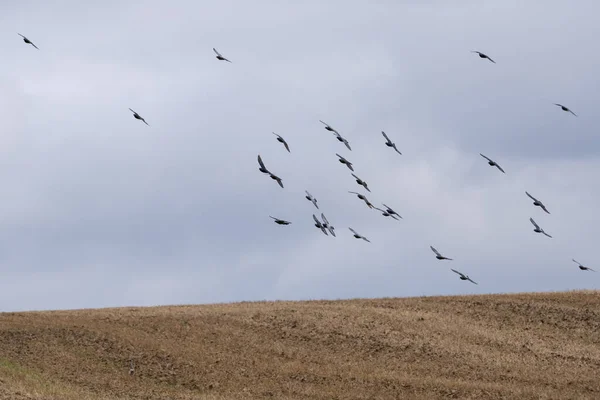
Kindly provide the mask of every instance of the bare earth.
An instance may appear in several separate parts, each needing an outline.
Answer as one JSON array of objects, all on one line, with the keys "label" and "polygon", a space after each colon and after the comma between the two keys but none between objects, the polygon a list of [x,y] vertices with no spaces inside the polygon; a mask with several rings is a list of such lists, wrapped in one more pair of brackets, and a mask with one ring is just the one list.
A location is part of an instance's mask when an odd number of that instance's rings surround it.
[{"label": "bare earth", "polygon": [[[212,399],[453,399],[600,399],[600,291],[578,292],[332,301],[280,302],[254,302],[218,305],[158,307],[15,313],[0,313],[0,399]],[[129,375],[129,358],[135,359],[135,374]]]}]

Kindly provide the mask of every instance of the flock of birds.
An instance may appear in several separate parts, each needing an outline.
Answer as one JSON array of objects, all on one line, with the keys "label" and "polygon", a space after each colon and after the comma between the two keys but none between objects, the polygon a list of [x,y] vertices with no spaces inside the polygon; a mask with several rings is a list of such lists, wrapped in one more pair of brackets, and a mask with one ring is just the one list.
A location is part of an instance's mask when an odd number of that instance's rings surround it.
[{"label": "flock of birds", "polygon": [[[375,207],[364,194],[349,190],[348,193],[354,194],[371,209],[379,210],[383,216],[396,220],[403,219],[400,215],[390,207],[382,203],[384,208]],[[324,234],[336,237],[335,228],[328,220],[322,211],[319,218],[313,213],[314,226]],[[343,156],[336,152],[339,162],[347,167],[358,185],[371,192],[366,181],[360,178],[355,174],[353,163]],[[278,183],[279,187],[284,188],[282,179],[267,168],[260,154],[257,158],[259,166],[258,170]],[[344,145],[348,150],[352,151],[350,144],[339,132],[326,122],[318,120],[324,125],[324,129],[332,133],[338,141]],[[543,203],[526,191],[525,194],[533,201],[533,205],[539,207],[546,213],[551,214]],[[385,145],[401,155],[402,154],[384,131],[382,133]],[[533,231],[551,238],[553,237],[543,230],[534,219],[530,217],[530,222],[534,227]],[[500,172],[505,173],[504,169],[495,161],[485,155],[479,153],[487,162],[489,166],[496,167]],[[435,247],[429,246],[437,260],[452,260],[454,259],[443,256]],[[291,152],[289,144],[281,135],[273,132],[278,142],[282,143],[287,151]],[[450,270],[459,275],[459,279],[478,284],[467,275],[455,269]],[[306,190],[305,198],[309,201],[318,209],[317,198]],[[360,234],[351,227],[348,227],[354,238],[370,242],[368,238]],[[291,222],[280,218],[269,216],[277,225],[290,225]],[[494,60],[484,53],[477,51],[471,51],[481,58],[496,64]],[[133,109],[129,108],[134,118],[143,122],[149,126],[145,119]],[[221,54],[217,49],[213,48],[216,58],[221,61],[232,62]],[[574,259],[571,260],[578,265],[580,270],[587,271],[596,271],[582,264]],[[564,111],[577,116],[572,110],[562,104],[553,103]],[[40,50],[33,42],[22,34],[17,34],[22,37],[24,42]],[[132,362],[130,373],[133,374],[134,367]]]}]

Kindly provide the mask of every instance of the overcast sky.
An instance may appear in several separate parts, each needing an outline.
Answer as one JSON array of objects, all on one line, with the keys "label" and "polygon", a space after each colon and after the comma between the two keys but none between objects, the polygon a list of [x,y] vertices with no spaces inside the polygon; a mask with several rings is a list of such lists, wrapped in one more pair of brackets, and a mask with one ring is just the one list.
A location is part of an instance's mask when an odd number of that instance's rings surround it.
[{"label": "overcast sky", "polygon": [[[600,237],[600,117],[600,56],[594,51],[600,34],[598,1],[342,1],[86,1],[0,2],[0,183],[0,311],[292,299],[324,299],[590,289],[600,288],[600,273],[579,271],[572,258],[600,271],[597,242]],[[374,205],[388,204],[405,218],[396,222],[371,209],[348,191],[364,192]],[[313,225],[312,214],[322,212],[336,228],[337,237],[325,236]],[[368,183],[372,193],[363,191],[334,153],[353,161],[356,174]],[[258,153],[271,171],[282,177],[285,189],[258,171]],[[351,152],[318,121],[329,123],[351,143]],[[551,214],[546,214],[524,194],[526,190],[544,202]],[[402,156],[384,145],[382,129],[397,144]],[[499,162],[507,174],[487,165],[480,152]],[[479,285],[459,280],[450,267],[470,275]],[[553,238],[533,232],[532,216]],[[436,261],[430,244],[454,261]],[[318,199],[319,211],[303,197],[306,189]],[[280,133],[291,145],[289,154],[271,132]],[[369,238],[371,243],[353,238],[348,226]],[[290,226],[277,226],[269,215],[292,221]],[[141,114],[151,126],[133,118],[129,106]],[[487,53],[497,64],[478,57],[472,49]],[[233,63],[216,60],[213,46]],[[23,42],[17,31],[36,43],[38,50]],[[566,104],[578,117],[563,111],[552,103]]]}]

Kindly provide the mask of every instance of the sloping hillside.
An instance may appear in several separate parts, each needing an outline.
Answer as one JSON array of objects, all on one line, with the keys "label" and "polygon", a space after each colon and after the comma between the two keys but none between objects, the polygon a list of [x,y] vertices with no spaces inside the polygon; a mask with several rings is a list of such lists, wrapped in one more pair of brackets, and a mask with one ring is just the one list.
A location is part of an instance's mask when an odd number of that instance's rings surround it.
[{"label": "sloping hillside", "polygon": [[[108,309],[0,314],[0,399],[16,399],[322,399],[600,399],[600,292],[583,292],[333,301],[243,303],[219,305]],[[135,360],[135,373],[129,376],[129,358]]]}]

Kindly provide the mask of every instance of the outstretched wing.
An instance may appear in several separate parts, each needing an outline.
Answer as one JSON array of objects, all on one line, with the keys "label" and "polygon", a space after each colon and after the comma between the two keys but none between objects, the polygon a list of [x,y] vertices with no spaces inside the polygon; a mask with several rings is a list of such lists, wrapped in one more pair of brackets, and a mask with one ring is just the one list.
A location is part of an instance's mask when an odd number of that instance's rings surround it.
[{"label": "outstretched wing", "polygon": [[530,222],[533,224],[536,229],[540,229],[539,225],[532,219],[534,218],[530,218]]},{"label": "outstretched wing", "polygon": [[477,285],[477,282],[473,281],[471,278],[467,277],[467,281],[468,280],[473,283]]},{"label": "outstretched wing", "polygon": [[355,234],[356,235],[360,236],[355,230],[349,227],[349,230]]},{"label": "outstretched wing", "polygon": [[223,56],[216,50],[213,46],[213,51],[219,56]]},{"label": "outstretched wing", "polygon": [[579,265],[583,265],[574,259],[571,260]]},{"label": "outstretched wing", "polygon": [[315,214],[313,214],[313,218],[315,222],[317,225],[321,225],[321,221],[319,221],[317,217],[316,218]]},{"label": "outstretched wing", "polygon": [[493,160],[492,160],[488,157],[484,155],[481,153],[480,154],[481,156],[491,162],[493,162]]},{"label": "outstretched wing", "polygon": [[349,150],[352,150],[350,146],[348,141],[344,138],[342,138],[343,140],[343,142]]},{"label": "outstretched wing", "polygon": [[306,189],[305,192],[308,196],[309,197],[313,198],[313,197]]},{"label": "outstretched wing", "polygon": [[258,162],[260,166],[261,167],[266,170],[267,170],[264,163],[263,163],[262,159],[260,155],[258,155]]},{"label": "outstretched wing", "polygon": [[505,172],[502,167],[497,164],[495,165],[501,172],[505,173]]},{"label": "outstretched wing", "polygon": [[329,225],[329,223],[327,219],[324,214],[325,213],[321,213],[321,215],[322,219],[325,224]]},{"label": "outstretched wing", "polygon": [[135,114],[136,114],[138,113],[133,110],[134,109],[129,108],[129,110]]},{"label": "outstretched wing", "polygon": [[384,131],[381,131],[382,134],[387,141],[387,142],[392,143],[391,141],[387,135]]},{"label": "outstretched wing", "polygon": [[343,160],[347,162],[349,160],[347,160],[342,156],[337,153],[335,153],[337,157],[338,156],[341,160]]},{"label": "outstretched wing", "polygon": [[525,192],[527,196],[531,198],[532,200],[537,201],[539,201],[531,195],[526,191],[527,192]]},{"label": "outstretched wing", "polygon": [[436,255],[441,257],[441,254],[432,246],[430,246],[431,249]]},{"label": "outstretched wing", "polygon": [[466,276],[462,273],[454,269],[451,269],[451,271],[456,272],[454,273],[461,275],[459,276],[464,277]]},{"label": "outstretched wing", "polygon": [[358,177],[353,173],[350,174],[356,179],[358,180],[362,180]]},{"label": "outstretched wing", "polygon": [[395,142],[392,146],[397,153],[401,155],[403,154],[397,149]]}]

